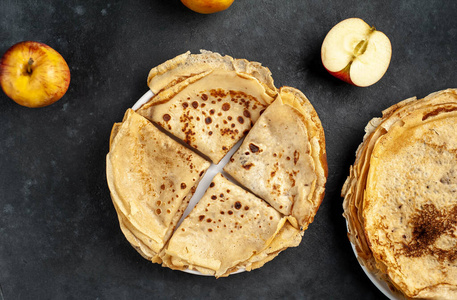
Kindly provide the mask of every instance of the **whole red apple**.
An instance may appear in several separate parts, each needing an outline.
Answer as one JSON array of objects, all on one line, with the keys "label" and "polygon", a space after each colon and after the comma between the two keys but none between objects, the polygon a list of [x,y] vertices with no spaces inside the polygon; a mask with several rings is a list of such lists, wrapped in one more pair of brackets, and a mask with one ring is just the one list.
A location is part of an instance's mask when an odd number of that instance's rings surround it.
[{"label": "whole red apple", "polygon": [[17,103],[23,106],[30,107],[43,107],[52,104],[61,98],[66,92],[69,86],[70,80],[70,70],[65,60],[57,51],[45,44],[32,41],[24,41],[14,45],[8,49],[0,60],[0,84],[5,94]]},{"label": "whole red apple", "polygon": [[194,11],[203,14],[209,14],[225,10],[229,7],[231,6],[234,1],[235,0],[181,0],[181,1],[185,6]]}]

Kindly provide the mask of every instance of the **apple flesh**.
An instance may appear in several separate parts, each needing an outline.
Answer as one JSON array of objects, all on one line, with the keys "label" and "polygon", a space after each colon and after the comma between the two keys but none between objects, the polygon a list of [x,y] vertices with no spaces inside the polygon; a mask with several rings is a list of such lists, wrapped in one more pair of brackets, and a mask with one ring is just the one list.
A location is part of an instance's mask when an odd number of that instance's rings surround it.
[{"label": "apple flesh", "polygon": [[391,59],[392,52],[390,40],[385,34],[377,30],[359,18],[351,18],[342,21],[336,25],[329,31],[324,40],[322,45],[321,52],[322,63],[330,74],[346,82],[356,86],[363,87],[369,86],[375,83],[381,79],[387,70]]},{"label": "apple flesh", "polygon": [[234,0],[181,0],[181,1],[185,6],[194,11],[203,14],[209,14],[217,12],[222,11],[230,7]]},{"label": "apple flesh", "polygon": [[9,48],[0,60],[0,84],[5,94],[17,103],[23,106],[30,107],[43,107],[52,104],[61,98],[66,92],[69,86],[70,80],[70,70],[64,58],[56,51],[50,47],[42,43],[31,41],[25,41],[16,44]]}]

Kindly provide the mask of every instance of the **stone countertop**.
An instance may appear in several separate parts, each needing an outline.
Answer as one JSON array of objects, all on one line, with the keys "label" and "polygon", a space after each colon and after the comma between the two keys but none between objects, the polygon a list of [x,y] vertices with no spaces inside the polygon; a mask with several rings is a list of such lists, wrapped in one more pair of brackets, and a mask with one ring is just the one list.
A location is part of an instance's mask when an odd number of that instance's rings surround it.
[{"label": "stone countertop", "polygon": [[[251,299],[257,298],[334,299],[382,299],[383,295],[363,273],[347,240],[340,191],[355,156],[355,150],[362,140],[366,123],[390,105],[412,96],[422,97],[432,92],[457,86],[456,74],[457,64],[457,2],[448,0],[368,1],[238,0],[226,11],[210,15],[201,15],[188,10],[178,0],[100,1],[57,0],[41,1],[4,1],[0,2],[0,54],[19,41],[34,40],[48,44],[62,54],[70,66],[72,78],[68,93],[56,103],[45,108],[30,109],[19,106],[0,92],[0,299],[113,299],[180,298]],[[146,79],[150,68],[188,50],[197,53],[199,48],[260,62],[271,70],[277,87],[288,85],[302,90],[313,104],[321,119],[326,133],[329,174],[325,199],[299,247],[289,249],[260,269],[219,279],[196,276],[160,267],[145,260],[133,249],[121,233],[105,178],[105,161],[111,127],[148,90]],[[389,70],[377,84],[366,88],[353,87],[330,76],[321,65],[320,47],[327,32],[338,22],[349,17],[358,17],[375,26],[392,40],[393,55]]]}]

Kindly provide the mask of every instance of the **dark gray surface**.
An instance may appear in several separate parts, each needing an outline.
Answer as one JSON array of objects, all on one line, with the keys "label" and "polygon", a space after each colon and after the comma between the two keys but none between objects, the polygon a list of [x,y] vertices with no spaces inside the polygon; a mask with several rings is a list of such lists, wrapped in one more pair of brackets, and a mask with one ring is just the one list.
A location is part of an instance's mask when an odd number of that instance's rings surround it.
[{"label": "dark gray surface", "polygon": [[[236,0],[229,10],[211,15],[201,15],[191,12],[176,0],[98,1],[18,1],[0,0],[0,53],[4,53],[12,44],[24,40],[34,40],[46,43],[61,53],[69,64],[72,76],[70,87],[64,98],[49,107],[38,109],[22,108],[0,92],[0,293],[6,299],[91,299],[208,298],[383,299],[382,295],[363,273],[348,242],[339,194],[358,145],[362,139],[365,124],[384,109],[401,100],[415,95],[421,97],[438,90],[457,86],[457,34],[456,1],[370,1]],[[130,246],[121,233],[105,179],[105,158],[111,125],[121,119],[125,110],[147,91],[146,80],[149,69],[188,50],[196,53],[200,48],[261,62],[272,71],[277,86],[288,85],[301,89],[315,106],[326,131],[329,172],[326,196],[314,222],[306,232],[300,246],[286,251],[260,269],[220,279],[200,277],[166,269],[146,261]],[[360,17],[388,35],[394,48],[391,64],[382,80],[369,88],[352,87],[329,76],[320,63],[320,49],[323,39],[332,26],[347,17]]]}]

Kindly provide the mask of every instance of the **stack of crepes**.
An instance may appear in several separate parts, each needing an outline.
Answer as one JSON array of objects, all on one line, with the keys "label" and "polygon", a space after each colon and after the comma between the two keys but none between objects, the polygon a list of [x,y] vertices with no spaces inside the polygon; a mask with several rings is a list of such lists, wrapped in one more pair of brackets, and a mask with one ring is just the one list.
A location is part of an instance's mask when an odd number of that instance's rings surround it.
[{"label": "stack of crepes", "polygon": [[[110,150],[107,156],[107,179],[122,231],[128,240],[145,258],[169,268],[181,270],[196,270],[219,278],[241,269],[251,270],[262,266],[284,249],[299,245],[304,231],[312,221],[323,198],[327,172],[324,131],[316,112],[306,97],[298,90],[288,87],[276,89],[270,71],[258,63],[204,51],[200,54],[185,53],[152,69],[147,80],[154,96],[137,111],[127,110],[123,122],[114,124],[110,141]],[[203,196],[177,229],[176,227],[196,188],[211,163],[217,164],[243,136],[244,141],[225,167],[226,175],[216,174]],[[226,179],[234,177],[239,183]]]},{"label": "stack of crepes", "polygon": [[457,90],[449,89],[434,93],[422,99],[411,98],[394,105],[383,112],[382,118],[375,118],[369,122],[363,142],[357,150],[355,163],[350,169],[350,174],[342,190],[344,201],[344,214],[348,224],[348,235],[355,248],[359,260],[369,271],[388,283],[392,290],[407,298],[434,299],[457,299]]}]

